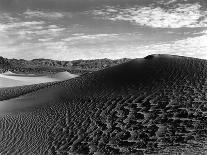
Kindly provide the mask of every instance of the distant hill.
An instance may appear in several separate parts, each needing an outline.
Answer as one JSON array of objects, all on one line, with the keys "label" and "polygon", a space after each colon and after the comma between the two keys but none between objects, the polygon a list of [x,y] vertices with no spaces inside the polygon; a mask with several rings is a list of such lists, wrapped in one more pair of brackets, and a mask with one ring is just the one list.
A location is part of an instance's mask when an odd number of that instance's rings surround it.
[{"label": "distant hill", "polygon": [[13,67],[12,66],[8,61],[8,60],[0,56],[0,72],[4,72],[9,69]]},{"label": "distant hill", "polygon": [[116,65],[121,64],[130,60],[126,58],[114,60],[106,59],[85,60],[63,61],[46,59],[35,59],[31,60],[15,59],[8,59],[1,57],[0,58],[0,68],[2,72],[9,70],[20,73],[34,73],[53,72],[68,71],[75,74],[82,74],[95,71],[106,68]]}]

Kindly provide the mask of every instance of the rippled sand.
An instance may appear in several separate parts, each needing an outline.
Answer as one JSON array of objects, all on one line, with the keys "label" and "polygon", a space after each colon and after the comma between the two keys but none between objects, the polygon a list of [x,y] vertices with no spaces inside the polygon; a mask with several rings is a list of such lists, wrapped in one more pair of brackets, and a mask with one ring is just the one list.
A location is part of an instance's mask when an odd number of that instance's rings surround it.
[{"label": "rippled sand", "polygon": [[0,104],[0,154],[61,154],[139,154],[174,154],[178,153],[189,154],[197,154],[206,153],[207,139],[207,83],[206,79],[207,75],[207,61],[198,59],[164,55],[149,56],[144,59],[137,59],[130,62],[86,75],[65,81],[46,84],[1,89]]}]

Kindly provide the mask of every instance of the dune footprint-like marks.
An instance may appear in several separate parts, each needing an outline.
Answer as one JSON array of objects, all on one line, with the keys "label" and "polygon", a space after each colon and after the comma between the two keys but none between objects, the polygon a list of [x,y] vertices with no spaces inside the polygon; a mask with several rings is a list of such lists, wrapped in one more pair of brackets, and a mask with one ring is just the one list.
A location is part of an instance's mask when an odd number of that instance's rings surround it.
[{"label": "dune footprint-like marks", "polygon": [[[20,96],[25,101],[30,96],[35,96],[39,99],[29,103],[42,103],[37,107],[35,107],[31,110],[18,111],[14,109],[9,113],[2,113],[0,117],[1,128],[0,133],[1,137],[0,146],[4,146],[0,150],[0,154],[10,154],[12,153],[29,154],[88,154],[164,154],[188,153],[198,154],[206,152],[207,140],[207,103],[206,93],[207,85],[206,79],[207,75],[207,61],[203,60],[183,57],[162,55],[157,55],[142,59],[137,59],[127,63],[89,74],[83,76],[78,78],[62,82],[33,91],[29,90],[30,94]],[[40,99],[45,92],[53,97],[49,99]],[[11,99],[12,103],[16,103],[16,99]],[[31,145],[27,146],[28,141]]]}]

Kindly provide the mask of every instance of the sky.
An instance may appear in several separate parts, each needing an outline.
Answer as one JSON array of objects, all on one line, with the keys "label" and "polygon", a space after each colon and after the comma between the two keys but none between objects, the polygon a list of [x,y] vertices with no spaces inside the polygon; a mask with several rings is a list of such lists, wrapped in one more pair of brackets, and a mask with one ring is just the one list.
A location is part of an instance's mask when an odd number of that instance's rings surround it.
[{"label": "sky", "polygon": [[0,56],[8,58],[26,59],[29,60],[39,58],[43,58],[59,60],[93,59],[110,58],[108,59],[131,58],[138,58],[146,56],[150,54],[166,54],[179,55],[207,59],[207,0],[0,0]]}]

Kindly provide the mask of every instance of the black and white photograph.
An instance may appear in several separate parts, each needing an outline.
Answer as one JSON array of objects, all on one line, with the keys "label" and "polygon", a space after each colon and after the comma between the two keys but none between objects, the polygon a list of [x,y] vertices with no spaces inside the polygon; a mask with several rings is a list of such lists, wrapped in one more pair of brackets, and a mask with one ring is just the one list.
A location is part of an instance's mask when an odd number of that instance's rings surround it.
[{"label": "black and white photograph", "polygon": [[207,155],[207,0],[0,0],[0,155]]}]

